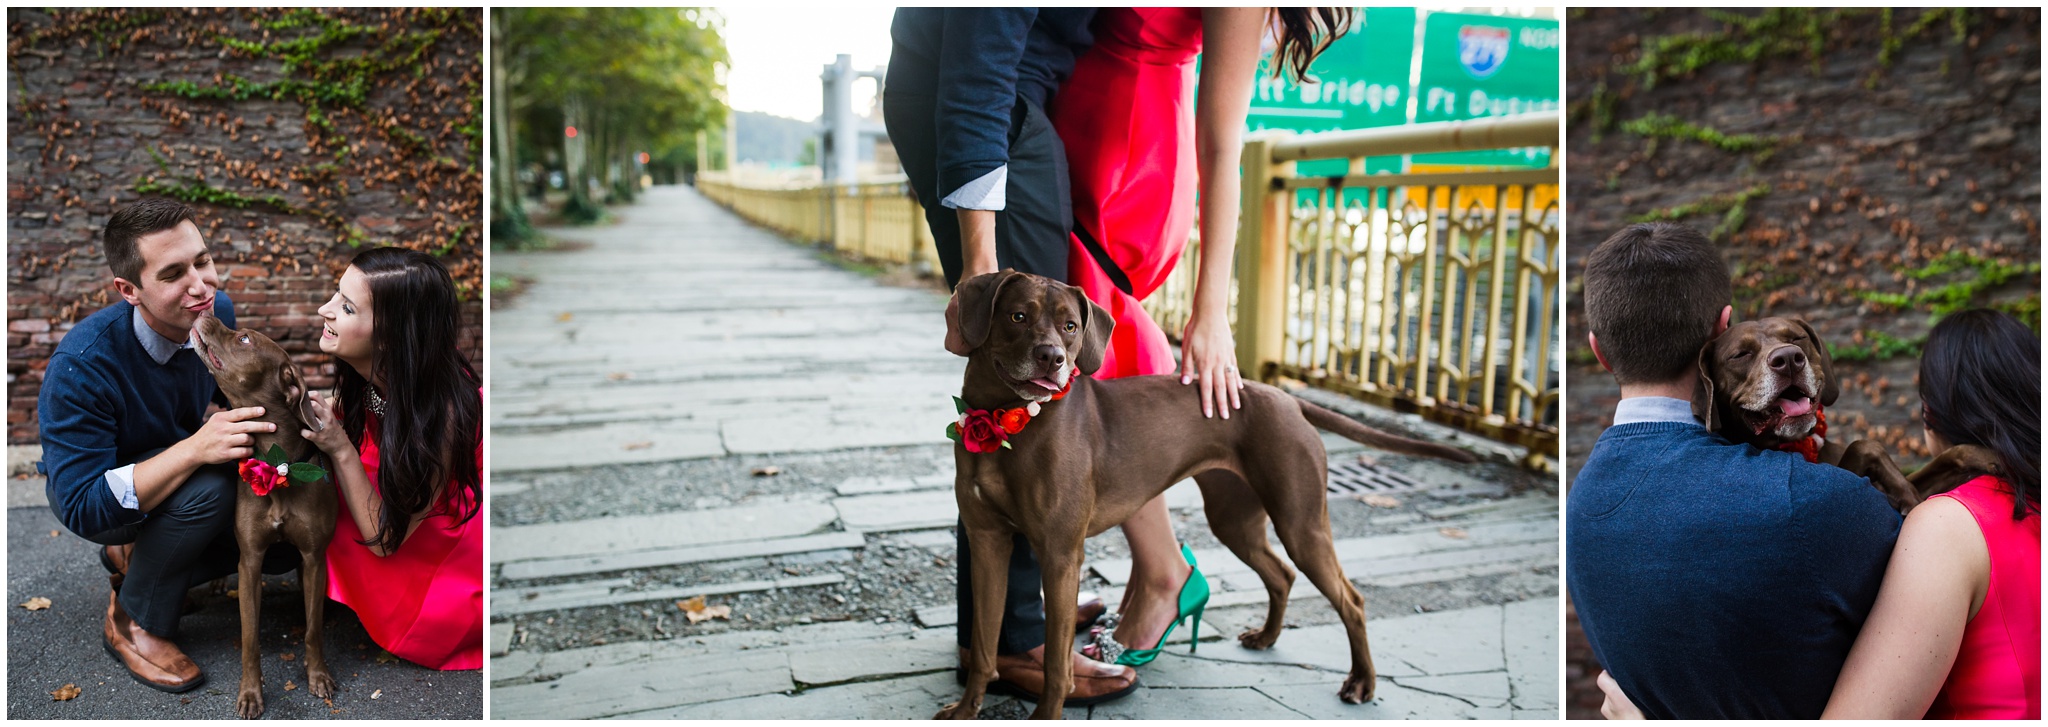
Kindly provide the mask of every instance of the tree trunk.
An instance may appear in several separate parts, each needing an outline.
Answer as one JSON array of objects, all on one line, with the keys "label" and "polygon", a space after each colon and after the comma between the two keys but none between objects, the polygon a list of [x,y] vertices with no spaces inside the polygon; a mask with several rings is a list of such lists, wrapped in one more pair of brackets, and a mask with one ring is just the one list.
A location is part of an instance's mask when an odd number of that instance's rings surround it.
[{"label": "tree trunk", "polygon": [[569,196],[563,212],[565,218],[580,225],[600,221],[604,216],[604,210],[590,198],[589,187],[592,172],[588,151],[590,130],[577,125],[590,122],[583,114],[584,106],[580,98],[570,96],[564,106],[564,121],[566,128],[577,128],[578,136],[564,139],[564,158],[568,176]]},{"label": "tree trunk", "polygon": [[513,156],[512,128],[505,89],[505,48],[502,37],[506,19],[503,9],[491,9],[490,40],[492,50],[490,88],[492,98],[500,101],[490,105],[490,130],[491,149],[486,164],[489,169],[492,198],[490,226],[493,240],[517,246],[533,237],[530,222],[523,206],[516,175],[518,160]]}]

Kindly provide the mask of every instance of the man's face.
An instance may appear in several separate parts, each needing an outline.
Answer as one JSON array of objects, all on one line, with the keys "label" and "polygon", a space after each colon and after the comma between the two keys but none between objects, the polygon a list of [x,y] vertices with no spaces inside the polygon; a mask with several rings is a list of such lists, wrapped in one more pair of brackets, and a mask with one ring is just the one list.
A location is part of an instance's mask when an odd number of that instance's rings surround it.
[{"label": "man's face", "polygon": [[198,319],[212,312],[219,275],[196,224],[186,221],[173,228],[137,238],[137,249],[144,262],[139,281],[116,278],[116,287],[123,297],[141,311],[146,322],[160,334],[173,340],[184,340]]}]

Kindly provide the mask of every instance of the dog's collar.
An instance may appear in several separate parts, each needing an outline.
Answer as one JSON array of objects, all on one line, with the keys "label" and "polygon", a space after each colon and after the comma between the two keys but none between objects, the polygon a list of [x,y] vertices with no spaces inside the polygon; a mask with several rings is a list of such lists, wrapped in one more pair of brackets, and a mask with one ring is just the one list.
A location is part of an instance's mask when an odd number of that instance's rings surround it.
[{"label": "dog's collar", "polygon": [[1796,441],[1785,443],[1773,448],[1774,450],[1791,452],[1800,455],[1810,463],[1819,463],[1819,456],[1820,440],[1827,435],[1827,426],[1824,413],[1824,408],[1816,402],[1814,410],[1816,422],[1813,432],[1807,437]]},{"label": "dog's collar", "polygon": [[[955,396],[953,400],[960,416],[958,420],[948,425],[946,432],[948,438],[961,444],[971,453],[993,452],[1000,448],[1012,448],[1007,438],[1020,432],[1041,412],[1041,403],[1028,400],[1024,406],[1004,409],[969,409],[962,398]],[[1052,396],[1047,403],[1058,401],[1068,396],[1075,379],[1084,375],[1077,370],[1069,378],[1067,384]]]},{"label": "dog's collar", "polygon": [[302,459],[290,460],[280,445],[274,443],[262,456],[243,460],[237,468],[242,480],[250,486],[255,495],[265,496],[275,488],[287,486],[293,481],[308,483],[316,482],[327,476],[327,471],[311,462],[320,450],[316,447]]}]

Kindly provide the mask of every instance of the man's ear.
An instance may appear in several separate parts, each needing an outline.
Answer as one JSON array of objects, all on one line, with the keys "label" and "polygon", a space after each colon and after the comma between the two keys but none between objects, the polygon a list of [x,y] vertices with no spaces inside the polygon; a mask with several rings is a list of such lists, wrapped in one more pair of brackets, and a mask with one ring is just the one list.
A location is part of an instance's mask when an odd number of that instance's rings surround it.
[{"label": "man's ear", "polygon": [[114,290],[127,302],[134,306],[140,306],[139,287],[132,282],[124,278],[116,277],[113,281]]},{"label": "man's ear", "polygon": [[1839,396],[1839,387],[1833,374],[1831,355],[1827,346],[1808,322],[1800,318],[1792,318],[1793,322],[1797,323],[1804,331],[1811,345],[1812,361],[1822,382],[1821,390],[1818,394],[1818,403],[1822,406],[1832,406]]},{"label": "man's ear", "polygon": [[317,432],[322,429],[315,402],[309,395],[296,365],[288,360],[279,369],[280,383],[288,404],[304,428]]},{"label": "man's ear", "polygon": [[1725,306],[1720,313],[1711,337],[1717,337],[1723,333],[1730,327],[1733,313],[1732,305]]},{"label": "man's ear", "polygon": [[1588,344],[1599,364],[1609,373],[1613,373],[1613,368],[1606,360],[1597,341],[1597,337],[1594,333],[1589,331],[1587,335]]},{"label": "man's ear", "polygon": [[1712,363],[1715,345],[1712,339],[1702,348],[1697,358],[1697,381],[1691,403],[1693,414],[1710,431],[1718,430],[1717,407],[1715,403],[1715,387]]},{"label": "man's ear", "polygon": [[1008,268],[999,272],[981,275],[959,283],[954,294],[954,299],[957,303],[959,334],[958,340],[964,345],[964,350],[949,350],[956,355],[967,356],[986,341],[994,315],[994,307],[1004,286],[1020,274]]},{"label": "man's ear", "polygon": [[1081,349],[1074,357],[1075,363],[1083,374],[1093,374],[1101,367],[1114,326],[1114,319],[1107,310],[1088,299],[1083,289],[1077,286],[1070,286],[1068,291],[1075,299],[1078,308],[1084,312],[1081,335],[1082,344]]}]

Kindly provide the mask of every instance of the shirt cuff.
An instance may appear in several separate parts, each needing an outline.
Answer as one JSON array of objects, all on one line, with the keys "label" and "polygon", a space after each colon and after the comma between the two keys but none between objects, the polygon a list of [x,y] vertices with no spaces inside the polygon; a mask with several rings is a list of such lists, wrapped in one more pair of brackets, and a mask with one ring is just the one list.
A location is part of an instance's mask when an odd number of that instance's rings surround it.
[{"label": "shirt cuff", "polygon": [[105,474],[105,478],[112,493],[115,498],[123,508],[131,510],[139,510],[139,505],[136,494],[133,478],[134,464],[109,470]]},{"label": "shirt cuff", "polygon": [[942,206],[955,209],[988,210],[996,211],[1003,210],[1006,205],[1007,164],[1005,164],[964,185],[941,201]]}]

